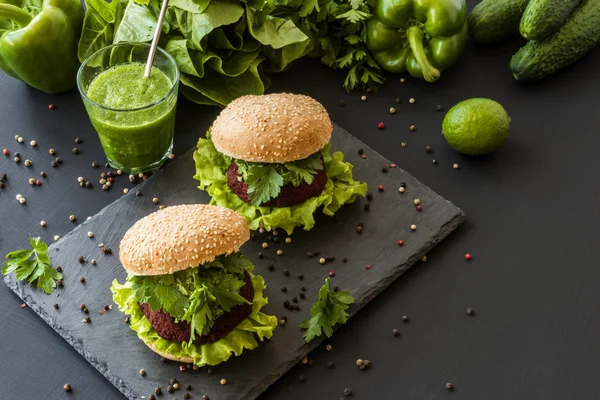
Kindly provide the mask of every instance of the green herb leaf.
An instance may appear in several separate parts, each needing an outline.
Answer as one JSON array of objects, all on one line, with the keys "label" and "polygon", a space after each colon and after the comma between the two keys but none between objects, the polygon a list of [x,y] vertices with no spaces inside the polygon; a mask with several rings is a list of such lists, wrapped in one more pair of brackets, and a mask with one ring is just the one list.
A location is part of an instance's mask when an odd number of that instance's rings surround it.
[{"label": "green herb leaf", "polygon": [[348,314],[346,311],[350,305],[354,303],[354,299],[349,292],[344,291],[332,292],[329,286],[329,278],[327,278],[321,288],[320,288],[317,301],[310,310],[311,318],[301,322],[300,327],[306,330],[304,338],[307,343],[323,334],[328,337],[333,336],[333,330],[336,325],[343,324],[348,320]]},{"label": "green herb leaf", "polygon": [[6,275],[10,273],[14,272],[17,280],[22,281],[26,280],[29,284],[34,284],[40,289],[50,295],[56,286],[56,281],[62,279],[62,274],[51,267],[51,263],[47,254],[48,246],[38,238],[29,239],[33,250],[20,250],[11,252],[6,255],[6,260],[2,266],[2,274]]},{"label": "green herb leaf", "polygon": [[252,206],[253,205],[259,205],[272,199],[277,197],[284,182],[282,177],[272,165],[255,165],[247,169],[246,176],[246,182],[248,186],[248,191]]}]

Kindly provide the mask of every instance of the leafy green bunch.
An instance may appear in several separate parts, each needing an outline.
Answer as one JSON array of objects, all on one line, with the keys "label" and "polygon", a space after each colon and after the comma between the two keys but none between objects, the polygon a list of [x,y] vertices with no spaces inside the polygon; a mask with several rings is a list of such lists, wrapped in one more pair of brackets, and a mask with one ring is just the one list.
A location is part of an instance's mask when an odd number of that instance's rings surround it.
[{"label": "leafy green bunch", "polygon": [[188,321],[191,326],[191,332],[190,343],[194,341],[196,333],[200,335],[205,335],[209,333],[216,319],[236,306],[250,303],[239,294],[240,289],[245,285],[243,278],[246,268],[252,267],[251,261],[240,253],[235,253],[228,256],[220,256],[214,261],[196,268],[192,268],[167,275],[149,276],[130,276],[126,279],[130,282],[135,297],[140,304],[147,303],[152,311],[162,310],[172,316],[178,321]]},{"label": "leafy green bunch", "polygon": [[314,180],[314,176],[325,167],[324,166],[321,154],[318,152],[304,159],[286,163],[273,163],[267,164],[246,162],[241,160],[234,160],[238,167],[239,179],[245,181],[248,186],[249,199],[252,205],[259,205],[277,197],[284,185],[291,184],[296,187],[304,183],[311,185]]},{"label": "leafy green bunch", "polygon": [[50,295],[56,286],[56,282],[62,278],[62,274],[51,267],[51,263],[47,254],[48,246],[39,238],[30,238],[31,250],[26,249],[14,251],[6,255],[6,260],[2,266],[2,274],[6,275],[15,272],[17,281],[25,280],[29,283],[35,285],[46,293]]}]

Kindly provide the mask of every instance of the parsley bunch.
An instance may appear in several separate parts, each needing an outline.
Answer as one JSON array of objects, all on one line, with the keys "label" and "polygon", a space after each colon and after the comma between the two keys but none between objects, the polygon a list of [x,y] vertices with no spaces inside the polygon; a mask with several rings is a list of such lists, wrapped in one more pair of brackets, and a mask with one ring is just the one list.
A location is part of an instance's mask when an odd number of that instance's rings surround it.
[{"label": "parsley bunch", "polygon": [[246,162],[241,160],[235,160],[238,167],[239,179],[245,181],[248,186],[248,192],[251,205],[257,206],[277,197],[281,191],[282,187],[288,184],[291,184],[296,187],[303,183],[311,185],[314,180],[314,175],[324,168],[320,152],[318,152],[304,159],[286,163],[271,163],[267,164]]},{"label": "parsley bunch", "polygon": [[307,343],[324,333],[327,337],[331,337],[335,326],[346,322],[348,318],[348,313],[346,312],[350,305],[354,303],[354,299],[349,292],[345,291],[334,292],[330,290],[329,283],[329,278],[327,278],[319,291],[317,302],[312,307],[310,311],[311,318],[301,322],[300,327],[306,330],[304,338]]},{"label": "parsley bunch", "polygon": [[192,268],[172,274],[155,276],[129,276],[128,279],[132,284],[133,293],[140,304],[147,302],[152,311],[162,310],[172,316],[178,321],[188,321],[191,326],[191,332],[190,343],[195,339],[195,334],[204,335],[209,333],[217,318],[234,307],[241,304],[250,304],[238,292],[245,284],[242,275],[247,267],[252,266],[251,261],[240,253],[235,253],[228,256],[221,256],[212,262],[196,268]]},{"label": "parsley bunch", "polygon": [[7,254],[6,259],[2,266],[2,274],[6,275],[10,273],[15,272],[17,280],[21,281],[26,280],[29,284],[34,284],[47,294],[51,294],[56,286],[56,281],[62,279],[62,274],[51,267],[51,263],[47,254],[48,246],[38,238],[30,238],[31,250],[24,249],[15,251]]}]

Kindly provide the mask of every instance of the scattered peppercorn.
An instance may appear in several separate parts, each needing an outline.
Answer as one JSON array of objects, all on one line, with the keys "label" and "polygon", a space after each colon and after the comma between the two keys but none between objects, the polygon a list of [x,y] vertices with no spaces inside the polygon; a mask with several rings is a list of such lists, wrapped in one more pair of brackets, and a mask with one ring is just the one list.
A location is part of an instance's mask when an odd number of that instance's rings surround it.
[{"label": "scattered peppercorn", "polygon": [[335,366],[335,362],[331,361],[329,361],[328,363],[327,361],[326,367],[330,369],[334,367]]},{"label": "scattered peppercorn", "polygon": [[352,394],[352,390],[349,388],[345,388],[344,391],[344,395],[347,396],[348,396]]},{"label": "scattered peppercorn", "polygon": [[15,163],[20,163],[21,159],[19,156],[15,156],[14,159]]},{"label": "scattered peppercorn", "polygon": [[282,326],[284,326],[286,324],[286,320],[284,319],[280,319],[279,321],[279,325]]},{"label": "scattered peppercorn", "polygon": [[82,140],[79,138],[75,138],[75,143],[78,144],[82,143]]},{"label": "scattered peppercorn", "polygon": [[455,169],[459,169],[459,164],[455,163],[454,165],[453,163],[453,168]]},{"label": "scattered peppercorn", "polygon": [[29,178],[28,183],[31,185],[35,185],[35,179],[31,178]]},{"label": "scattered peppercorn", "polygon": [[173,388],[173,389],[178,390],[179,390],[180,386],[178,382],[176,381],[172,384]]},{"label": "scattered peppercorn", "polygon": [[284,250],[278,249],[276,253],[279,257],[280,256],[283,255],[283,251]]},{"label": "scattered peppercorn", "polygon": [[10,154],[8,149],[6,148],[3,149],[3,154],[7,156]]},{"label": "scattered peppercorn", "polygon": [[329,276],[331,277],[335,277],[336,274],[334,270],[330,270],[332,271],[329,271]]},{"label": "scattered peppercorn", "polygon": [[398,244],[399,246],[403,246],[404,244],[404,240],[398,240]]},{"label": "scattered peppercorn", "polygon": [[466,311],[467,315],[473,315],[474,313],[474,309],[472,308],[467,308]]},{"label": "scattered peppercorn", "polygon": [[436,109],[438,112],[443,110],[443,109],[442,105],[438,105],[437,104]]},{"label": "scattered peppercorn", "polygon": [[139,373],[141,376],[145,376],[146,374],[146,370],[144,369],[140,369]]},{"label": "scattered peppercorn", "polygon": [[227,380],[223,378],[223,379],[220,380],[220,384],[223,385],[225,385],[227,382]]},{"label": "scattered peppercorn", "polygon": [[72,389],[71,385],[67,383],[68,384],[64,384],[63,389],[67,392],[71,392],[72,390]]},{"label": "scattered peppercorn", "polygon": [[360,366],[364,365],[364,360],[360,359],[357,359],[356,361],[356,365],[360,367]]},{"label": "scattered peppercorn", "polygon": [[410,98],[409,101],[410,104],[414,104],[416,100],[414,98]]},{"label": "scattered peppercorn", "polygon": [[262,252],[258,252],[257,256],[258,256],[259,259],[262,259],[264,256]]},{"label": "scattered peppercorn", "polygon": [[361,95],[361,101],[365,102],[367,99],[367,97],[363,95],[362,97]]},{"label": "scattered peppercorn", "polygon": [[370,268],[371,270],[371,265],[366,265],[365,269],[369,270]]},{"label": "scattered peppercorn", "polygon": [[172,385],[168,385],[167,390],[167,392],[172,393],[173,393],[174,389]]},{"label": "scattered peppercorn", "polygon": [[[319,263],[323,265],[326,263],[326,259],[322,257],[322,258],[319,259]],[[361,229],[362,231],[362,226]],[[358,228],[357,229],[358,231]]]},{"label": "scattered peppercorn", "polygon": [[281,286],[281,291],[285,293],[287,292],[287,287],[283,286],[282,288]]},{"label": "scattered peppercorn", "polygon": [[192,390],[192,386],[189,384],[188,383],[185,387],[185,390],[191,391]]},{"label": "scattered peppercorn", "polygon": [[413,224],[410,226],[410,228],[413,232],[414,231],[417,229],[417,226]]},{"label": "scattered peppercorn", "polygon": [[79,256],[78,259],[79,263],[85,263],[85,259],[84,256]]},{"label": "scattered peppercorn", "polygon": [[427,256],[425,255],[421,257],[421,261],[424,262],[428,261],[427,260]]},{"label": "scattered peppercorn", "polygon": [[450,391],[454,389],[454,385],[452,383],[448,382],[448,384],[447,382],[445,386],[446,388],[446,389]]},{"label": "scattered peppercorn", "polygon": [[19,143],[23,143],[24,142],[24,138],[20,136],[19,136],[17,140]]},{"label": "scattered peppercorn", "polygon": [[346,106],[346,102],[342,99],[339,103],[341,107],[345,107]]},{"label": "scattered peppercorn", "polygon": [[418,212],[422,211],[422,207],[423,206],[420,205],[416,206],[417,211],[420,211]]},{"label": "scattered peppercorn", "polygon": [[307,378],[303,375],[299,375],[298,380],[300,382],[304,382],[306,379]]},{"label": "scattered peppercorn", "polygon": [[46,225],[47,225],[45,221],[42,220],[40,223],[40,224],[42,227],[46,227]]},{"label": "scattered peppercorn", "polygon": [[56,303],[52,306],[56,309],[59,309],[59,305],[60,304]]},{"label": "scattered peppercorn", "polygon": [[470,260],[472,259],[472,255],[470,253],[466,253],[464,257],[466,260]]},{"label": "scattered peppercorn", "polygon": [[152,201],[154,204],[158,204],[159,203],[159,199],[156,197],[155,196],[152,200]]},{"label": "scattered peppercorn", "polygon": [[363,155],[364,154],[364,150],[363,148],[359,148],[358,153],[359,155]]},{"label": "scattered peppercorn", "polygon": [[395,114],[396,112],[396,108],[392,107],[391,106],[389,110],[390,114]]},{"label": "scattered peppercorn", "polygon": [[399,336],[399,330],[394,328],[392,331],[394,337],[395,336]]},{"label": "scattered peppercorn", "polygon": [[401,142],[401,147],[406,148],[407,147],[407,143],[405,142]]},{"label": "scattered peppercorn", "polygon": [[28,159],[26,159],[24,164],[26,164],[24,165],[28,167],[32,166],[32,161]]},{"label": "scattered peppercorn", "polygon": [[91,318],[88,316],[86,316],[82,321],[83,323],[87,323],[86,324],[91,322]]},{"label": "scattered peppercorn", "polygon": [[62,272],[62,267],[61,266],[57,266],[56,269],[58,272]]},{"label": "scattered peppercorn", "polygon": [[155,400],[156,398],[154,394],[150,394],[148,397],[149,400]]},{"label": "scattered peppercorn", "polygon": [[97,263],[98,262],[94,259],[93,259],[90,261],[92,265],[96,265]]},{"label": "scattered peppercorn", "polygon": [[428,153],[431,153],[432,151],[431,145],[430,147],[429,145],[425,147],[425,151]]},{"label": "scattered peppercorn", "polygon": [[399,104],[402,102],[400,98],[396,98],[395,101],[398,105]]},{"label": "scattered peppercorn", "polygon": [[410,131],[416,131],[416,127],[415,125],[411,125],[409,128]]},{"label": "scattered peppercorn", "polygon": [[186,400],[187,400],[191,398],[190,394],[186,392],[185,394],[184,392],[183,399]]},{"label": "scattered peppercorn", "polygon": [[80,281],[81,283],[85,283],[86,281],[84,277],[80,277]]},{"label": "scattered peppercorn", "polygon": [[406,323],[407,322],[409,322],[409,317],[407,315],[403,315],[402,317],[402,321]]},{"label": "scattered peppercorn", "polygon": [[76,147],[72,149],[72,153],[74,154],[78,154],[79,153],[79,149]]},{"label": "scattered peppercorn", "polygon": [[399,193],[404,193],[405,192],[405,188],[404,187],[400,187],[399,189]]},{"label": "scattered peppercorn", "polygon": [[370,209],[370,204],[366,203],[368,204],[364,204],[364,209],[365,211],[369,211]]},{"label": "scattered peppercorn", "polygon": [[297,279],[302,280],[304,279],[304,276],[301,274],[297,276]]}]

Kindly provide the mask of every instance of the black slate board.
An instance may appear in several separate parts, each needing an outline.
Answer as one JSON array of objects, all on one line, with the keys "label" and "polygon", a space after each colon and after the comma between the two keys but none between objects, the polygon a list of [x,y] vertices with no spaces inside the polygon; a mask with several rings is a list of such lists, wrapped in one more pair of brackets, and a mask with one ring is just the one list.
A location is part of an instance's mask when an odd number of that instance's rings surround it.
[{"label": "black slate board", "polygon": [[[399,168],[389,168],[387,173],[382,173],[382,167],[391,163],[348,133],[336,126],[332,138],[333,150],[345,152],[346,159],[354,164],[354,178],[368,183],[374,199],[370,202],[363,198],[341,209],[334,218],[320,216],[314,229],[309,232],[298,230],[293,234],[291,243],[285,243],[283,234],[265,250],[260,247],[269,235],[256,233],[256,240],[248,242],[241,250],[255,262],[257,273],[264,275],[267,285],[266,294],[271,302],[264,310],[279,317],[288,316],[287,325],[276,329],[274,337],[254,350],[213,368],[213,374],[208,374],[206,369],[180,372],[175,362],[161,363],[158,356],[146,348],[124,321],[124,317],[116,308],[99,316],[99,311],[112,301],[109,288],[114,277],[122,283],[127,275],[118,262],[118,244],[127,229],[138,219],[158,209],[151,199],[156,196],[165,205],[209,202],[209,196],[196,188],[192,150],[78,227],[50,247],[49,253],[54,266],[63,266],[65,287],[48,296],[14,280],[14,275],[5,277],[6,284],[129,399],[145,398],[158,386],[165,390],[170,378],[175,377],[183,384],[191,384],[196,398],[206,393],[214,400],[237,399],[254,399],[320,343],[316,340],[308,344],[304,343],[299,323],[308,317],[310,307],[316,299],[318,289],[331,270],[336,272],[330,283],[351,292],[357,302],[348,311],[353,315],[396,279],[462,222],[465,213]],[[306,287],[307,300],[300,300],[302,311],[290,312],[283,307],[283,302],[298,296],[301,286]],[[307,251],[318,251],[322,255],[335,256],[335,261],[320,266],[317,257],[309,259],[305,255]],[[78,308],[82,302],[88,307],[92,321],[89,325],[81,322],[85,315]],[[78,263],[79,255],[98,260],[96,265]],[[103,255],[99,243],[113,249],[113,255]],[[424,211],[418,212],[413,203],[415,198],[420,199]],[[401,182],[406,182],[406,193],[397,192]],[[355,231],[359,222],[365,227],[360,235]],[[358,155],[358,148],[364,148],[365,160]],[[138,371],[143,368],[148,372],[143,378]],[[285,252],[282,256],[275,255],[278,248]],[[78,280],[82,275],[87,279],[84,285]],[[370,211],[363,210],[365,203],[370,203]],[[222,377],[227,379],[227,385],[219,384]],[[275,265],[274,272],[267,269],[268,265]],[[410,231],[411,224],[417,225],[416,231]],[[88,231],[94,232],[94,238],[88,238]],[[290,270],[290,277],[284,276],[284,270]],[[135,196],[136,189],[142,192],[143,196]],[[397,244],[399,239],[404,240],[404,247]],[[258,260],[259,250],[266,256]],[[287,293],[283,293],[281,286],[287,286]],[[60,307],[57,311],[53,306],[56,302]],[[182,389],[175,395],[184,396]],[[377,190],[381,184],[385,191]]]}]

